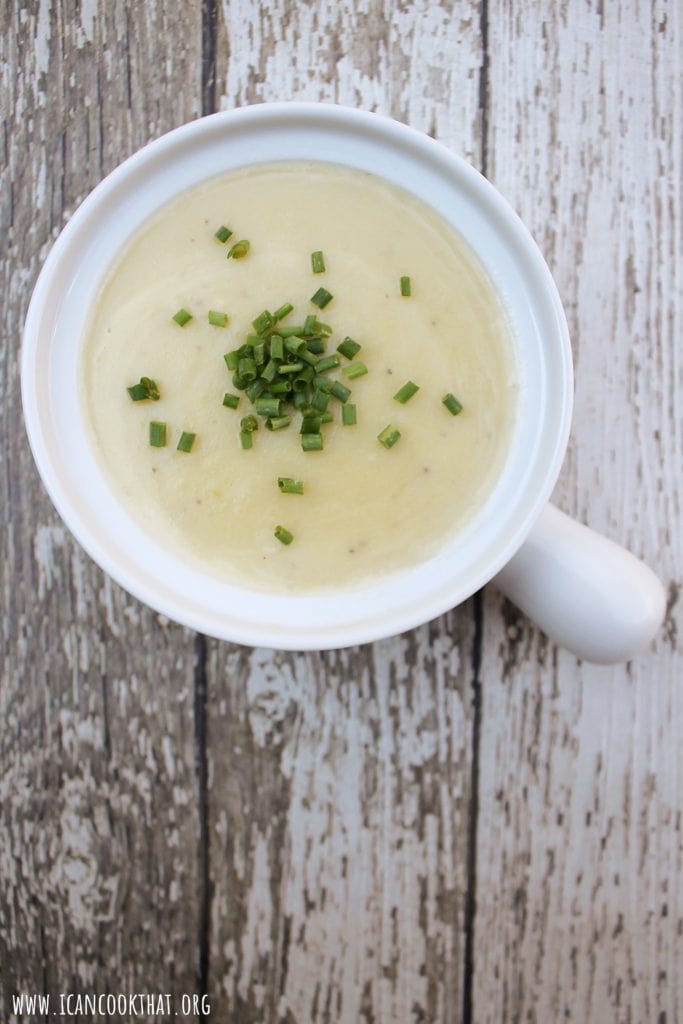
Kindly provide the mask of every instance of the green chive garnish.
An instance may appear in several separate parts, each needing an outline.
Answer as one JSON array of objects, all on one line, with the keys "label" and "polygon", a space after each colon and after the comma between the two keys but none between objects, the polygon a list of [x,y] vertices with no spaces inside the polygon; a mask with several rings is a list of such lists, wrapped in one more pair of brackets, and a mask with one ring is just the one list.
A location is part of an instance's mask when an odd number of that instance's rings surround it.
[{"label": "green chive garnish", "polygon": [[410,297],[412,293],[411,292],[411,280],[409,276],[401,276],[400,281],[400,290],[401,296],[406,297]]},{"label": "green chive garnish", "polygon": [[242,430],[240,433],[240,443],[243,450],[251,449],[253,446],[253,441],[252,432]]},{"label": "green chive garnish", "polygon": [[348,336],[337,347],[337,351],[339,352],[347,358],[351,360],[361,350],[361,345]]},{"label": "green chive garnish", "polygon": [[227,326],[228,320],[227,314],[223,312],[212,310],[208,310],[208,321],[210,325],[223,328]]},{"label": "green chive garnish", "polygon": [[301,434],[301,446],[304,451],[318,451],[323,449],[323,440],[322,435],[319,431],[314,433],[307,433]]},{"label": "green chive garnish", "polygon": [[272,335],[270,339],[270,353],[271,359],[284,359],[284,341],[282,336],[276,335]]},{"label": "green chive garnish", "polygon": [[303,329],[301,333],[308,335],[314,334],[316,327],[316,318],[315,314],[311,314],[306,317]]},{"label": "green chive garnish", "polygon": [[292,312],[294,307],[291,303],[286,303],[279,307],[273,314],[273,320],[278,321],[282,319]]},{"label": "green chive garnish", "polygon": [[196,436],[195,433],[183,431],[177,445],[177,450],[186,453],[191,452]]},{"label": "green chive garnish", "polygon": [[322,413],[326,411],[329,401],[330,395],[321,390],[316,390],[311,400],[311,406],[317,411]]},{"label": "green chive garnish", "polygon": [[278,368],[278,373],[281,375],[297,374],[299,371],[304,369],[304,363],[298,360],[297,362],[280,364]]},{"label": "green chive garnish", "polygon": [[359,360],[344,367],[342,371],[349,380],[355,379],[368,373],[368,369],[364,363]]},{"label": "green chive garnish", "polygon": [[231,237],[232,231],[222,224],[217,230],[214,236],[219,242],[224,243]]},{"label": "green chive garnish", "polygon": [[237,371],[239,375],[245,383],[250,383],[256,379],[257,373],[256,362],[251,358],[246,357],[239,359]]},{"label": "green chive garnish", "polygon": [[167,428],[165,423],[157,421],[151,421],[149,425],[149,445],[155,447],[164,447],[166,444],[166,440]]},{"label": "green chive garnish", "polygon": [[266,426],[268,430],[275,431],[287,428],[291,422],[291,418],[287,415],[284,415],[276,417],[269,417],[266,421]]},{"label": "green chive garnish", "polygon": [[266,309],[261,312],[252,322],[252,325],[259,336],[263,334],[267,330],[274,325],[275,321],[271,312]]},{"label": "green chive garnish", "polygon": [[160,392],[157,383],[149,377],[142,377],[138,383],[127,388],[127,392],[133,401],[149,400],[156,401],[160,399]]},{"label": "green chive garnish", "polygon": [[397,401],[402,404],[405,404],[419,390],[419,386],[410,380],[405,383],[393,397]]},{"label": "green chive garnish", "polygon": [[192,314],[184,308],[181,308],[174,314],[172,318],[180,327],[184,327],[192,318]]},{"label": "green chive garnish", "polygon": [[226,363],[227,369],[234,372],[237,368],[240,356],[238,350],[234,350],[224,354],[224,359]]},{"label": "green chive garnish", "polygon": [[390,424],[384,428],[378,436],[378,439],[385,448],[389,449],[395,445],[399,439],[401,435],[397,428]]},{"label": "green chive garnish", "polygon": [[311,264],[313,273],[321,273],[325,271],[325,265],[323,253],[322,251],[316,251],[311,254]]},{"label": "green chive garnish", "polygon": [[321,416],[314,414],[308,414],[303,417],[300,432],[302,434],[314,434],[320,432]]},{"label": "green chive garnish", "polygon": [[[278,332],[282,338],[287,338],[293,336],[299,336],[305,333],[304,325],[291,325],[293,326],[278,327]],[[276,314],[272,315],[276,318]]]},{"label": "green chive garnish", "polygon": [[149,395],[146,387],[142,383],[138,383],[127,388],[127,391],[130,397],[133,401],[137,401],[148,400],[150,396]]},{"label": "green chive garnish", "polygon": [[232,245],[227,254],[227,258],[240,259],[246,257],[250,249],[250,242],[247,240],[240,240]]},{"label": "green chive garnish", "polygon": [[274,531],[275,537],[285,545],[291,544],[294,538],[293,534],[281,525],[277,525]]},{"label": "green chive garnish", "polygon": [[448,393],[443,397],[442,402],[453,416],[457,415],[462,411],[463,407],[456,397],[452,393]]},{"label": "green chive garnish", "polygon": [[344,426],[351,425],[355,425],[357,422],[356,405],[352,403],[346,403],[342,408],[342,423]]},{"label": "green chive garnish", "polygon": [[254,403],[257,414],[262,416],[271,417],[280,417],[281,403],[278,398],[258,397]]},{"label": "green chive garnish", "polygon": [[303,495],[304,493],[304,482],[291,478],[279,477],[277,482],[281,493]]},{"label": "green chive garnish", "polygon": [[307,343],[307,349],[310,354],[315,355],[322,355],[325,350],[325,344],[321,337],[313,337]]},{"label": "green chive garnish", "polygon": [[316,292],[311,298],[310,301],[319,308],[322,309],[326,307],[334,296],[325,288],[321,287]]},{"label": "green chive garnish", "polygon": [[335,355],[331,355],[320,359],[316,362],[315,367],[316,373],[320,374],[337,367],[340,365],[339,357]]},{"label": "green chive garnish", "polygon": [[229,393],[225,393],[223,399],[223,406],[233,409],[235,409],[238,407],[240,400],[240,396]]},{"label": "green chive garnish", "polygon": [[242,418],[240,422],[241,429],[242,431],[251,433],[257,430],[259,428],[257,417],[251,414]]},{"label": "green chive garnish", "polygon": [[331,388],[330,393],[340,401],[345,404],[351,394],[351,390],[343,385],[340,381],[334,381]]}]

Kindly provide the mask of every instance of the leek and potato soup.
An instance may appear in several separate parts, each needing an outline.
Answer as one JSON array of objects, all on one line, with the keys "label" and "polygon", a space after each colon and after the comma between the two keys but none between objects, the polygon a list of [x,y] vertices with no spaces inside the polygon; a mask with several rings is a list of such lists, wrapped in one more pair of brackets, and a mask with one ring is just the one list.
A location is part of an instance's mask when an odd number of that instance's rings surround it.
[{"label": "leek and potato soup", "polygon": [[494,287],[465,242],[425,204],[374,175],[333,165],[291,162],[252,167],[201,183],[164,206],[130,241],[106,279],[88,324],[81,357],[81,396],[97,456],[113,491],[148,533],[181,558],[213,576],[251,588],[279,592],[306,592],[356,585],[429,558],[480,510],[502,469],[512,428],[517,389],[512,330]]}]

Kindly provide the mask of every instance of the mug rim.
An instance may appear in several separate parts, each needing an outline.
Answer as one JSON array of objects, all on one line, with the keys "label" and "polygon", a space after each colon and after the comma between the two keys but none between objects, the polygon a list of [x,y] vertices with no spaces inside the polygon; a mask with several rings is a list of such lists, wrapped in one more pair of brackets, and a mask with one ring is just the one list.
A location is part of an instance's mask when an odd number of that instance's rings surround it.
[{"label": "mug rim", "polygon": [[[21,356],[21,381],[25,423],[32,452],[48,494],[64,522],[95,562],[128,592],[168,617],[198,631],[224,639],[253,645],[291,649],[326,649],[368,642],[412,628],[459,604],[495,576],[521,546],[550,497],[564,457],[571,421],[573,374],[567,323],[555,283],[533,238],[507,201],[471,164],[425,134],[382,115],[334,104],[293,102],[254,105],[221,112],[185,124],[148,143],[112,171],[84,200],[57,238],[43,266],[33,292],[26,319]],[[495,213],[500,229],[511,233],[517,245],[522,245],[528,271],[542,287],[542,296],[553,322],[559,380],[550,397],[555,406],[556,434],[549,444],[541,478],[527,498],[526,509],[504,544],[468,579],[466,585],[441,591],[419,607],[406,607],[403,614],[378,615],[373,621],[336,622],[313,630],[288,622],[281,628],[264,614],[244,623],[224,623],[180,602],[165,587],[154,585],[126,567],[111,546],[98,541],[73,502],[48,447],[49,412],[42,408],[37,377],[40,345],[44,340],[44,322],[49,310],[49,298],[71,247],[117,191],[134,188],[137,180],[153,173],[156,163],[217,131],[243,128],[266,132],[273,126],[291,122],[332,126],[332,130],[373,138],[386,137],[396,145],[413,150],[419,163],[432,157],[464,178]],[[246,592],[245,588],[235,587],[236,596]],[[289,597],[294,608],[299,597]]]}]

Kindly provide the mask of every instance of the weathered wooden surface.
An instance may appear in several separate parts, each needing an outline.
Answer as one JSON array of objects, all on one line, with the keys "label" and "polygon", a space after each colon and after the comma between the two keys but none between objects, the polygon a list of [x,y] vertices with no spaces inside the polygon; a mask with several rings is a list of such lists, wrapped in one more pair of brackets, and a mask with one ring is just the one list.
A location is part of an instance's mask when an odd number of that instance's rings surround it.
[{"label": "weathered wooden surface", "polygon": [[[1,101],[5,158],[0,196],[4,324],[0,351],[3,667],[0,688],[0,1017],[9,1019],[15,992],[209,992],[212,1020],[248,1022],[669,1021],[683,1018],[683,937],[680,737],[683,727],[676,596],[680,575],[680,410],[682,103],[680,11],[677,4],[499,2],[312,4],[150,0],[143,4],[38,0],[3,6]],[[147,139],[211,109],[285,98],[334,101],[380,110],[435,136],[485,170],[530,225],[557,279],[569,316],[577,367],[577,411],[570,451],[555,497],[559,504],[644,555],[671,586],[667,628],[651,650],[624,667],[597,670],[555,649],[494,592],[400,638],[341,653],[286,655],[207,641],[157,618],[104,578],[67,535],[41,488],[21,429],[17,358],[22,319],[41,260],[72,208],[103,175]]]}]

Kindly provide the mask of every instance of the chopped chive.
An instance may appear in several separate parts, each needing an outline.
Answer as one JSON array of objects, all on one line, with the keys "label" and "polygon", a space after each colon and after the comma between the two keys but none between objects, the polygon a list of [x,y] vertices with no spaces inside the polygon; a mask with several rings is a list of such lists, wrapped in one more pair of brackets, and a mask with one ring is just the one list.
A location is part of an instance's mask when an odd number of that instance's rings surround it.
[{"label": "chopped chive", "polygon": [[331,387],[330,393],[342,403],[346,403],[351,394],[351,390],[343,385],[340,381],[334,381]]},{"label": "chopped chive", "polygon": [[326,409],[321,416],[321,423],[324,424],[332,422],[334,418],[332,412]]},{"label": "chopped chive", "polygon": [[292,478],[278,477],[277,483],[281,493],[303,495],[304,493],[304,482]]},{"label": "chopped chive", "polygon": [[321,358],[315,365],[316,373],[323,373],[340,365],[339,357],[335,355],[332,355]]},{"label": "chopped chive", "polygon": [[223,355],[226,363],[227,367],[230,371],[235,371],[237,368],[240,356],[238,350],[233,350]]},{"label": "chopped chive", "polygon": [[283,337],[279,335],[272,335],[270,339],[270,355],[271,359],[284,359],[284,344]]},{"label": "chopped chive", "polygon": [[320,375],[315,375],[312,382],[315,389],[329,395],[332,390],[332,381],[327,377]]},{"label": "chopped chive", "polygon": [[291,544],[294,538],[293,534],[287,529],[281,525],[277,525],[274,531],[274,535],[282,544],[287,545]]},{"label": "chopped chive", "polygon": [[342,423],[344,426],[351,425],[355,425],[357,422],[356,405],[352,403],[346,403],[342,408]]},{"label": "chopped chive", "polygon": [[292,389],[292,382],[287,378],[280,379],[269,385],[268,390],[271,395],[288,395]]},{"label": "chopped chive", "polygon": [[322,420],[321,415],[308,414],[303,417],[300,432],[302,434],[312,434],[319,433]]},{"label": "chopped chive", "polygon": [[337,347],[337,351],[339,352],[347,358],[351,360],[361,350],[361,345],[348,336]]},{"label": "chopped chive", "polygon": [[278,332],[282,338],[285,338],[293,336],[298,336],[305,333],[304,325],[293,325],[291,326],[278,327]]},{"label": "chopped chive", "polygon": [[253,358],[246,358],[246,357],[239,360],[237,371],[239,375],[245,382],[250,383],[256,379],[257,373],[256,363]]},{"label": "chopped chive", "polygon": [[368,369],[364,363],[359,360],[344,367],[342,371],[345,376],[350,380],[355,379],[368,373]]},{"label": "chopped chive", "polygon": [[306,341],[298,336],[289,336],[284,341],[284,348],[290,353],[298,356],[302,351],[306,350]]},{"label": "chopped chive", "polygon": [[307,335],[314,333],[316,328],[316,318],[315,314],[311,314],[306,317],[304,325],[302,332]]},{"label": "chopped chive", "polygon": [[229,393],[225,393],[223,399],[223,406],[233,409],[235,409],[238,407],[240,400],[240,396]]},{"label": "chopped chive", "polygon": [[166,443],[167,428],[165,423],[157,421],[151,421],[149,425],[149,445],[155,447],[164,447]]},{"label": "chopped chive", "polygon": [[232,231],[224,225],[221,225],[217,230],[214,235],[214,236],[219,242],[224,243],[231,237]]},{"label": "chopped chive", "polygon": [[259,366],[266,364],[266,341],[262,339],[254,344],[253,349],[253,356],[255,363]]},{"label": "chopped chive", "polygon": [[294,307],[291,303],[285,303],[275,311],[272,315],[274,321],[278,321],[282,319],[292,312]]},{"label": "chopped chive", "polygon": [[318,337],[314,337],[307,342],[307,349],[310,354],[317,355],[322,355],[325,351],[325,344],[322,338]]},{"label": "chopped chive", "polygon": [[266,389],[267,384],[262,378],[258,378],[250,384],[245,390],[246,395],[253,404],[258,396],[261,396]]},{"label": "chopped chive", "polygon": [[140,383],[127,387],[127,392],[133,401],[149,400],[149,395],[146,387],[141,383]]},{"label": "chopped chive", "polygon": [[281,401],[277,398],[258,397],[254,403],[257,415],[271,417],[279,417],[281,410]]},{"label": "chopped chive", "polygon": [[149,399],[155,401],[160,399],[160,392],[157,383],[151,378],[143,376],[139,382],[147,389]]},{"label": "chopped chive", "polygon": [[267,430],[274,431],[287,428],[291,422],[291,418],[287,415],[284,415],[276,417],[269,417],[266,421]]},{"label": "chopped chive", "polygon": [[303,451],[317,451],[323,449],[323,441],[322,434],[319,432],[301,434],[301,446]]},{"label": "chopped chive", "polygon": [[174,314],[172,318],[180,327],[184,327],[192,318],[192,314],[187,310],[185,308],[181,308]]},{"label": "chopped chive", "polygon": [[157,383],[149,377],[141,377],[140,382],[127,388],[127,392],[133,401],[149,400],[156,401],[160,399],[160,392]]},{"label": "chopped chive", "polygon": [[247,240],[240,240],[232,245],[227,254],[227,258],[240,259],[246,257],[250,249],[250,242]]},{"label": "chopped chive", "polygon": [[390,424],[382,430],[378,436],[378,439],[385,448],[389,449],[395,445],[399,439],[401,435],[397,428]]},{"label": "chopped chive", "polygon": [[326,411],[329,401],[330,395],[321,390],[316,390],[311,400],[311,404],[314,409],[321,413]]},{"label": "chopped chive", "polygon": [[249,382],[244,380],[239,374],[240,373],[235,372],[232,377],[232,383],[234,387],[238,390],[244,391],[248,386]]},{"label": "chopped chive", "polygon": [[321,287],[316,292],[311,298],[310,301],[319,308],[322,309],[326,307],[334,296],[325,288]]},{"label": "chopped chive", "polygon": [[305,367],[302,361],[297,361],[292,363],[284,363],[279,366],[278,371],[279,375],[296,374]]},{"label": "chopped chive", "polygon": [[251,433],[259,429],[258,419],[252,414],[242,418],[240,422],[241,429],[242,431]]},{"label": "chopped chive", "polygon": [[278,363],[275,359],[271,358],[264,368],[261,373],[261,379],[269,383],[273,381],[277,375],[278,371]]},{"label": "chopped chive", "polygon": [[442,402],[453,416],[457,415],[462,411],[463,407],[456,397],[452,393],[448,393],[443,397]]},{"label": "chopped chive", "polygon": [[227,314],[221,311],[209,310],[208,313],[208,321],[210,325],[223,328],[227,326],[228,320]]},{"label": "chopped chive", "polygon": [[401,296],[406,297],[410,297],[412,293],[411,290],[411,280],[409,276],[401,276],[400,281],[400,290]]},{"label": "chopped chive", "polygon": [[296,386],[291,400],[293,405],[297,409],[302,410],[308,406],[308,399],[307,388],[297,389]]},{"label": "chopped chive", "polygon": [[311,264],[313,273],[320,273],[325,272],[325,263],[323,253],[322,251],[316,251],[311,254]]},{"label": "chopped chive", "polygon": [[402,404],[404,404],[417,393],[420,387],[410,380],[405,383],[393,397],[397,401]]},{"label": "chopped chive", "polygon": [[196,437],[195,433],[183,431],[177,445],[177,450],[186,453],[191,452]]},{"label": "chopped chive", "polygon": [[272,313],[266,309],[261,312],[252,322],[252,325],[259,336],[273,326],[275,322]]},{"label": "chopped chive", "polygon": [[319,322],[316,318],[315,329],[316,333],[324,335],[329,335],[333,333],[333,328],[329,325]]},{"label": "chopped chive", "polygon": [[240,433],[240,443],[243,450],[251,449],[253,446],[253,441],[252,432],[241,430]]}]

